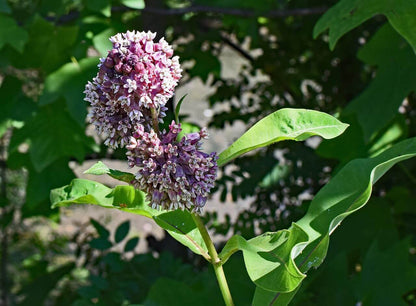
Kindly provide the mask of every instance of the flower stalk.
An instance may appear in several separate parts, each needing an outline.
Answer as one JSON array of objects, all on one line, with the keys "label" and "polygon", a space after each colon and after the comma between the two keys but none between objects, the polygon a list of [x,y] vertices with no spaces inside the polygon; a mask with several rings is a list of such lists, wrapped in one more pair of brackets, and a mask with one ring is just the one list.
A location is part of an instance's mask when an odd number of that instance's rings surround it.
[{"label": "flower stalk", "polygon": [[208,252],[211,258],[211,263],[214,269],[215,274],[226,306],[233,306],[234,304],[232,298],[224,272],[220,258],[219,259],[218,254],[206,228],[198,214],[192,213],[193,220],[194,220],[208,249]]}]

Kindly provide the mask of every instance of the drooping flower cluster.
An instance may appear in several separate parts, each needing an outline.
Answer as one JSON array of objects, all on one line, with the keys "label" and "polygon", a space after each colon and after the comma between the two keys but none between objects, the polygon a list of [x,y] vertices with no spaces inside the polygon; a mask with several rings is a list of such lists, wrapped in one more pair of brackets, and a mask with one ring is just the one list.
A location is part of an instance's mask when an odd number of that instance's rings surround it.
[{"label": "drooping flower cluster", "polygon": [[114,48],[108,53],[107,58],[102,58],[99,67],[99,71],[93,81],[88,83],[84,92],[86,95],[85,100],[91,104],[91,109],[89,115],[90,122],[95,125],[99,134],[103,134],[106,138],[105,144],[114,147],[127,145],[130,137],[138,124],[144,125],[149,129],[153,110],[157,113],[159,122],[165,115],[166,108],[165,103],[173,96],[174,90],[181,76],[181,70],[177,56],[173,57],[173,49],[163,38],[154,43],[155,33],[146,32],[127,31],[127,33],[118,34],[110,38]]},{"label": "drooping flower cluster", "polygon": [[145,131],[143,126],[139,126],[127,147],[128,162],[130,167],[139,167],[134,183],[135,187],[147,193],[147,199],[153,208],[172,209],[180,208],[200,212],[205,205],[209,191],[214,185],[217,169],[217,157],[216,153],[207,154],[200,151],[200,140],[209,136],[204,128],[198,133],[189,133],[178,142],[177,137],[181,130],[181,126],[172,122],[168,132],[162,132],[160,138],[152,129],[149,133]]}]

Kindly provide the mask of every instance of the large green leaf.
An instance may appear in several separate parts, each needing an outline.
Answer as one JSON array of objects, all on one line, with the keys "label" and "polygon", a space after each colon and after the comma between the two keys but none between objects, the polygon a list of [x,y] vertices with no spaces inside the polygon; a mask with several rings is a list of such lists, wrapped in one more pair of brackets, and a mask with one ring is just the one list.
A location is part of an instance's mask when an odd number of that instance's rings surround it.
[{"label": "large green leaf", "polygon": [[314,37],[316,37],[325,30],[329,28],[329,40],[330,48],[333,49],[338,39],[346,33],[377,14],[382,14],[386,16],[389,22],[397,32],[401,34],[412,46],[416,51],[416,33],[414,30],[416,27],[416,0],[341,0],[324,14],[317,23],[314,29]]},{"label": "large green leaf", "polygon": [[36,110],[36,104],[30,99],[22,93],[22,82],[16,78],[10,76],[6,76],[3,80],[1,84],[0,91],[0,97],[1,101],[0,108],[0,122],[5,121],[11,119],[20,121],[24,121],[31,117],[32,113]]},{"label": "large green leaf", "polygon": [[341,115],[341,120],[351,123],[351,128],[338,138],[322,143],[318,150],[319,154],[328,158],[334,158],[344,160],[350,160],[355,157],[366,157],[378,150],[382,149],[389,145],[406,132],[398,117],[398,110],[403,101],[410,93],[416,89],[416,57],[408,44],[387,24],[381,28],[367,44],[359,51],[358,56],[361,60],[370,65],[376,65],[378,68],[376,76],[365,90],[356,98],[350,102]]},{"label": "large green leaf", "polygon": [[264,118],[258,122],[246,132],[229,147],[219,155],[218,165],[220,166],[239,156],[251,150],[269,145],[273,143],[285,140],[290,140],[301,141],[316,135],[329,139],[336,137],[345,131],[348,125],[341,122],[335,118],[327,114],[317,111],[301,109],[290,109],[286,108],[277,111]]},{"label": "large green leaf", "polygon": [[86,0],[86,4],[87,8],[95,12],[98,12],[102,14],[106,17],[110,17],[111,15],[111,1],[109,0]]},{"label": "large green leaf", "polygon": [[136,190],[131,186],[117,186],[113,189],[97,182],[83,179],[74,179],[70,184],[59,188],[53,189],[50,194],[52,206],[52,208],[65,206],[69,206],[75,204],[92,204],[107,208],[114,208],[141,215],[151,218],[155,211],[149,207],[145,201],[145,195],[140,191]]},{"label": "large green leaf", "polygon": [[70,114],[80,126],[85,126],[85,117],[87,113],[87,104],[83,102],[84,96],[83,92],[87,81],[91,79],[97,71],[97,67],[98,59],[94,57],[82,59],[78,62],[68,63],[52,73],[46,78],[44,91],[39,101],[40,105],[45,105],[53,103],[60,97],[64,97]]},{"label": "large green leaf", "polygon": [[95,143],[93,139],[85,135],[85,131],[65,112],[63,103],[56,103],[40,108],[39,112],[20,129],[15,131],[12,138],[10,146],[11,151],[17,150],[18,146],[23,142],[29,138],[30,144],[29,152],[34,168],[39,172],[47,167],[57,160],[66,157],[67,159],[75,157],[77,160],[82,161],[87,152],[91,152],[95,147]]},{"label": "large green leaf", "polygon": [[145,200],[144,193],[135,189],[131,186],[121,185],[112,189],[102,184],[93,181],[82,179],[74,179],[69,185],[58,188],[51,191],[51,198],[52,208],[77,204],[91,204],[101,206],[107,208],[113,208],[155,219],[156,223],[166,230],[173,237],[196,253],[202,255],[208,259],[209,257],[206,246],[189,211],[176,210],[174,211],[161,211],[151,208]]},{"label": "large green leaf", "polygon": [[14,62],[18,66],[40,68],[45,72],[49,73],[57,69],[62,65],[70,60],[73,55],[72,51],[78,34],[79,26],[59,26],[38,15],[35,15],[28,29],[28,41],[24,49],[24,57],[16,58]]},{"label": "large green leaf", "polygon": [[[24,299],[18,303],[23,306],[37,305],[41,305],[45,304],[45,301],[52,290],[57,287],[57,285],[61,279],[71,273],[71,272],[75,267],[75,262],[69,262],[57,268],[52,271],[42,274],[27,285],[23,287],[19,293],[24,294]],[[40,283],[43,286],[39,286]]]},{"label": "large green leaf", "polygon": [[27,42],[28,36],[27,32],[23,29],[19,27],[14,19],[1,13],[0,14],[0,49],[2,49],[5,44],[8,44],[18,51],[22,53],[25,43]]},{"label": "large green leaf", "polygon": [[[302,273],[306,273],[311,267],[318,267],[325,258],[329,242],[329,236],[345,217],[364,206],[367,202],[371,194],[373,184],[393,166],[400,161],[416,156],[416,137],[399,143],[375,157],[371,158],[353,160],[340,170],[334,178],[320,190],[310,205],[306,215],[287,230],[266,234],[247,241],[243,238],[238,236],[233,237],[226,245],[220,254],[220,258],[225,261],[234,251],[243,250],[246,266],[250,276],[257,286],[254,303],[258,305],[267,300],[268,304],[279,305],[284,305],[288,303],[301,283]],[[271,283],[274,278],[275,282]]]}]

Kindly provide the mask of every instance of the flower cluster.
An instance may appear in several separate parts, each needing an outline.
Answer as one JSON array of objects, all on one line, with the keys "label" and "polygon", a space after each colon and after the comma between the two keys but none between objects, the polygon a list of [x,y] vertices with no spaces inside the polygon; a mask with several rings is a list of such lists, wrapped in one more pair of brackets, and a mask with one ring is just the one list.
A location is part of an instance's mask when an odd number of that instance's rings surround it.
[{"label": "flower cluster", "polygon": [[106,58],[102,58],[99,67],[99,71],[93,81],[88,83],[84,92],[86,95],[85,100],[91,104],[89,119],[96,127],[99,134],[105,135],[106,139],[105,144],[112,147],[125,146],[133,132],[139,124],[150,128],[152,113],[156,112],[160,122],[165,115],[166,108],[165,103],[173,96],[174,90],[181,76],[181,70],[177,56],[173,57],[173,49],[163,38],[154,43],[155,33],[146,32],[127,31],[127,33],[118,34],[110,38],[113,45]]},{"label": "flower cluster", "polygon": [[134,183],[135,187],[147,193],[147,199],[153,208],[171,209],[186,208],[193,211],[200,212],[205,205],[209,191],[213,187],[217,169],[217,157],[216,153],[207,154],[200,151],[200,140],[209,136],[204,128],[198,133],[189,133],[177,142],[177,137],[181,130],[181,126],[172,122],[168,132],[162,132],[160,137],[152,130],[148,134],[142,126],[138,128],[127,146],[128,151],[127,156],[130,167],[139,167]]}]

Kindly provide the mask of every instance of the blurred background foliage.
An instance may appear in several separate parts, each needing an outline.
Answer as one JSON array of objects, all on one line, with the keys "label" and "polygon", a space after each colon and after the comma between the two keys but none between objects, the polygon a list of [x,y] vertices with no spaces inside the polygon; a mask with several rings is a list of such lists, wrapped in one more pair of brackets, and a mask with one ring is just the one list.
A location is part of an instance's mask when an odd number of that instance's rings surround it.
[{"label": "blurred background foliage", "polygon": [[[334,114],[351,125],[345,134],[334,140],[320,142],[317,138],[303,143],[283,142],[241,158],[221,169],[216,191],[219,200],[233,203],[239,212],[237,219],[207,211],[204,218],[220,242],[235,232],[249,238],[258,233],[285,228],[304,214],[313,195],[347,162],[355,158],[373,156],[400,140],[416,135],[415,118],[416,57],[412,48],[412,34],[400,29],[389,5],[396,5],[398,17],[404,11],[416,18],[415,2],[363,1],[361,6],[355,7],[357,1],[342,0],[332,12],[334,20],[317,22],[324,12],[338,2],[327,0],[272,1],[142,0],[0,0],[0,147],[1,219],[0,304],[5,305],[183,305],[220,305],[219,293],[211,272],[198,259],[184,251],[172,251],[161,242],[149,242],[149,253],[135,254],[138,237],[128,239],[129,223],[123,223],[116,229],[114,237],[98,220],[87,220],[70,238],[54,230],[45,235],[42,229],[46,227],[58,228],[59,211],[50,209],[49,190],[67,184],[75,175],[68,162],[106,158],[125,159],[123,150],[110,151],[94,138],[85,120],[87,105],[83,100],[84,85],[96,74],[98,60],[111,46],[107,37],[127,30],[154,31],[172,43],[184,66],[183,86],[197,79],[211,88],[206,107],[212,109],[209,124],[212,134],[219,135],[229,126],[242,123],[248,128],[259,119],[283,107],[309,108]],[[300,305],[416,305],[416,243],[415,158],[392,169],[390,173],[376,184],[370,205],[346,220],[333,236],[326,262],[316,271],[311,271],[292,304]],[[237,258],[225,267],[237,305],[249,305],[254,290]],[[226,49],[241,59],[242,65],[235,68],[235,77],[226,77],[221,56]],[[113,246],[122,242],[125,247],[114,251]],[[248,201],[249,205],[239,207],[241,200]]]}]

